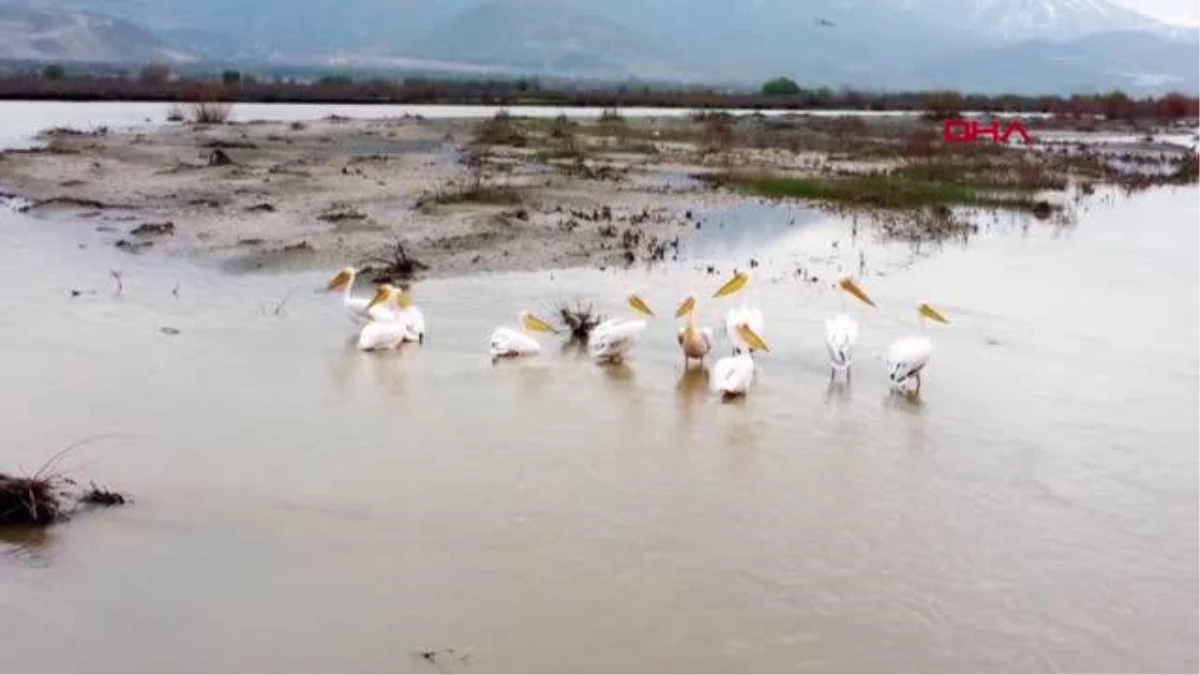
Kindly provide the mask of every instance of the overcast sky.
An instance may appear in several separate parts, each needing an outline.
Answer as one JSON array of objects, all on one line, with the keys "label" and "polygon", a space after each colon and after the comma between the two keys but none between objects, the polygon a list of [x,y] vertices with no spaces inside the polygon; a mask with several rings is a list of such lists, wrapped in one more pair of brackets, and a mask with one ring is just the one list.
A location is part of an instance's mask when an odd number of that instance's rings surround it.
[{"label": "overcast sky", "polygon": [[1195,0],[1116,0],[1118,3],[1171,23],[1193,25],[1200,25],[1200,4]]}]

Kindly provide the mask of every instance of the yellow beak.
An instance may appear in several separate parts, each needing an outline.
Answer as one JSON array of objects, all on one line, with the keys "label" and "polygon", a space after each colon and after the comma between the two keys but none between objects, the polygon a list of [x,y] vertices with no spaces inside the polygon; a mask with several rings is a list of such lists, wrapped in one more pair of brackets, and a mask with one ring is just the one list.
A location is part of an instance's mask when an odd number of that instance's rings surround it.
[{"label": "yellow beak", "polygon": [[922,304],[919,308],[919,313],[923,316],[937,322],[948,325],[949,321],[940,313],[929,305],[927,304]]},{"label": "yellow beak", "polygon": [[647,304],[638,296],[635,293],[629,296],[628,301],[631,307],[640,312],[649,316],[654,316],[653,312]]},{"label": "yellow beak", "polygon": [[753,349],[765,352],[769,352],[767,345],[747,324],[744,323],[739,325],[737,329],[739,334]]},{"label": "yellow beak", "polygon": [[523,324],[526,329],[534,331],[555,333],[556,330],[546,322],[530,313],[526,313],[523,317]]},{"label": "yellow beak", "polygon": [[400,308],[405,309],[409,307],[413,304],[410,296],[406,293],[402,293],[397,296],[396,303]]},{"label": "yellow beak", "polygon": [[691,313],[694,309],[697,300],[693,297],[688,297],[679,307],[675,313],[675,317],[678,318]]},{"label": "yellow beak", "polygon": [[385,287],[380,287],[366,307],[366,311],[368,311],[378,304],[386,300],[389,295],[389,290]]},{"label": "yellow beak", "polygon": [[339,272],[329,283],[327,286],[327,290],[333,291],[334,290],[339,290],[347,285],[351,279],[351,275],[344,270]]},{"label": "yellow beak", "polygon": [[840,287],[847,292],[870,306],[875,307],[876,305],[858,285],[852,280],[847,277],[840,280]]},{"label": "yellow beak", "polygon": [[745,272],[739,272],[717,290],[713,297],[715,298],[730,295],[739,291],[746,286],[749,280],[749,274]]}]

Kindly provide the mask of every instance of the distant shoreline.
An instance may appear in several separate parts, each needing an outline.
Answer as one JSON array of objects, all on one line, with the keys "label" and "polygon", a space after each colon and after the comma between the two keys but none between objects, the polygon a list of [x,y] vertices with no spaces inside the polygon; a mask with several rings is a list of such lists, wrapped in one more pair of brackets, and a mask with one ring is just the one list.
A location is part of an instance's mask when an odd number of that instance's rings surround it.
[{"label": "distant shoreline", "polygon": [[628,108],[815,112],[830,111],[925,114],[930,117],[946,117],[972,113],[995,114],[1038,114],[1132,120],[1175,121],[1200,117],[1200,99],[1178,94],[1136,100],[1118,92],[1067,97],[965,94],[953,91],[873,92],[819,89],[787,94],[740,93],[707,89],[657,89],[649,87],[581,88],[542,88],[536,81],[434,81],[416,80],[320,81],[311,83],[242,81],[228,82],[184,79],[166,82],[114,77],[74,77],[50,78],[33,75],[0,76],[0,101],[143,102],[180,103],[202,100],[218,100],[232,103],[352,105],[451,105]]}]

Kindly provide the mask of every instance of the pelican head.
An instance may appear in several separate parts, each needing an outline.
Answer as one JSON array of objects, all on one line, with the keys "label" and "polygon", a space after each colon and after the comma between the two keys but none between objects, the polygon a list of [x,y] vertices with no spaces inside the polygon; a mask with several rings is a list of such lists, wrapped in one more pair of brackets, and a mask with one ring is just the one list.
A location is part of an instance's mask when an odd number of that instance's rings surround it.
[{"label": "pelican head", "polygon": [[628,298],[628,302],[631,307],[637,311],[648,316],[654,316],[653,312],[644,300],[640,298],[637,294],[631,294]]},{"label": "pelican head", "polygon": [[376,292],[364,310],[369,311],[378,304],[385,302],[393,297],[397,291],[396,287],[390,284],[382,284],[377,288]]},{"label": "pelican head", "polygon": [[539,318],[528,311],[522,311],[520,315],[521,324],[527,331],[546,332],[555,333],[558,331],[545,321]]},{"label": "pelican head", "polygon": [[740,323],[737,328],[737,332],[750,347],[759,351],[770,352],[764,340],[752,330],[747,323]]},{"label": "pelican head", "polygon": [[839,286],[848,293],[870,306],[875,307],[875,303],[867,295],[853,280],[848,277],[844,277],[839,281]]},{"label": "pelican head", "polygon": [[327,284],[327,290],[332,291],[344,289],[352,283],[356,274],[356,270],[351,267],[347,267],[338,271],[331,281]]},{"label": "pelican head", "polygon": [[688,296],[680,305],[675,313],[675,317],[678,318],[689,315],[694,311],[697,300],[697,296],[693,293]]},{"label": "pelican head", "polygon": [[743,271],[737,273],[729,280],[717,290],[713,297],[716,298],[734,294],[746,286],[749,280],[749,274]]},{"label": "pelican head", "polygon": [[949,322],[942,314],[926,303],[922,303],[918,309],[919,315],[939,323],[945,324],[949,325]]}]

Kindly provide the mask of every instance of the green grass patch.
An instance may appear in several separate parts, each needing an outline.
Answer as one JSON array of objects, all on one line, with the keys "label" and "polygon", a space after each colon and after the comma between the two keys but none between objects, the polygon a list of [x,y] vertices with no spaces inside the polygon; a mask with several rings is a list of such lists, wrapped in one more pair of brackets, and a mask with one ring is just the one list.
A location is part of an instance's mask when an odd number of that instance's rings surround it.
[{"label": "green grass patch", "polygon": [[897,175],[867,176],[836,178],[803,178],[764,176],[725,176],[718,177],[715,182],[769,198],[793,198],[890,209],[915,209],[941,205],[990,207],[1032,211],[1046,208],[1044,202],[1020,195],[1000,194],[960,184],[918,180]]}]

